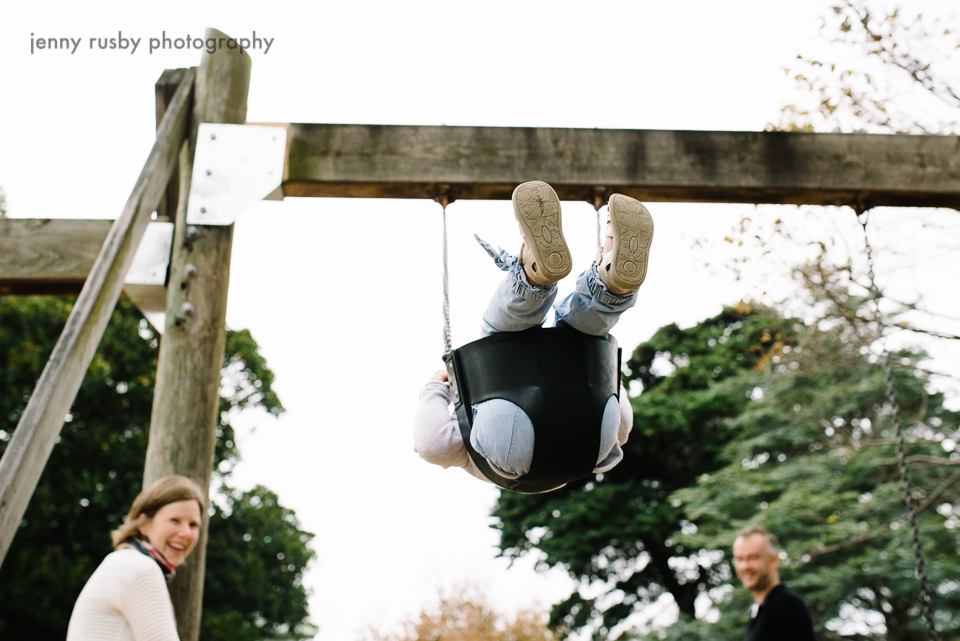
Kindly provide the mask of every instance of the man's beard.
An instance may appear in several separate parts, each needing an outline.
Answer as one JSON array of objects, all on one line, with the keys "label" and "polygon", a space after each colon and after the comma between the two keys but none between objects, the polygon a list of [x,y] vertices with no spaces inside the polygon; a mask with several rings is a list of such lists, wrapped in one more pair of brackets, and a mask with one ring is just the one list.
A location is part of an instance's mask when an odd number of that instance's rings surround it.
[{"label": "man's beard", "polygon": [[769,571],[753,571],[754,584],[747,588],[747,580],[745,576],[737,575],[742,585],[752,592],[762,592],[769,588],[772,581],[771,572]]},{"label": "man's beard", "polygon": [[750,591],[761,592],[769,588],[771,583],[771,576],[769,572],[764,573],[756,575],[756,581],[754,585]]}]

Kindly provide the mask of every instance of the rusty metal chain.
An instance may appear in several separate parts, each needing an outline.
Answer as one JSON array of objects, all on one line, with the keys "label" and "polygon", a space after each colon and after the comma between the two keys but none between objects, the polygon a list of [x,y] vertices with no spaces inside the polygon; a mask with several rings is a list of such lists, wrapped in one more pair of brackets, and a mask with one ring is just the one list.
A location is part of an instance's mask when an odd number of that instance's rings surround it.
[{"label": "rusty metal chain", "polygon": [[898,465],[900,481],[904,491],[905,503],[910,526],[918,579],[920,583],[921,592],[920,597],[923,614],[928,630],[931,641],[937,641],[937,637],[933,619],[931,591],[927,575],[916,511],[913,502],[912,490],[905,451],[902,423],[894,390],[892,367],[889,362],[889,353],[884,349],[883,363],[887,397],[891,410],[896,443]]},{"label": "rusty metal chain", "polygon": [[447,221],[446,210],[448,202],[445,196],[439,201],[443,209],[442,218],[443,216],[443,304],[444,324],[443,329],[444,351],[444,357],[452,352],[452,338],[450,322],[449,286],[448,265]]},{"label": "rusty metal chain", "polygon": [[883,338],[886,326],[881,313],[879,303],[881,295],[875,279],[874,260],[872,246],[868,237],[869,214],[863,206],[856,206],[854,210],[863,229],[870,287],[870,299],[874,306],[875,320],[878,326],[882,352],[881,359],[884,375],[887,399],[890,409],[895,438],[900,482],[904,492],[904,499],[911,531],[916,567],[916,572],[920,585],[920,597],[922,612],[931,641],[938,641],[933,616],[931,591],[927,575],[916,509],[913,503],[912,490],[905,451],[902,421],[894,388],[893,368],[890,362],[890,356]]}]

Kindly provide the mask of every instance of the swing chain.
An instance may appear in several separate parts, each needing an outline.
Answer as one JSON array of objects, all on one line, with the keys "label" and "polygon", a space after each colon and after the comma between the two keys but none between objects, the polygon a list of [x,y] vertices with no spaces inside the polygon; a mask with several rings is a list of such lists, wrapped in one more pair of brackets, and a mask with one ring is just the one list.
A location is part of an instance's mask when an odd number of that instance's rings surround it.
[{"label": "swing chain", "polygon": [[881,313],[879,303],[881,293],[875,279],[874,260],[872,248],[867,232],[869,218],[868,209],[859,201],[853,208],[863,229],[871,296],[868,300],[873,301],[875,314],[881,339],[882,363],[887,399],[890,409],[896,444],[899,477],[904,493],[904,499],[911,531],[916,567],[916,572],[920,585],[920,597],[923,616],[927,627],[930,641],[938,641],[933,617],[931,591],[927,575],[916,511],[913,502],[912,491],[905,450],[902,421],[894,388],[893,368],[890,362],[890,355],[883,340],[884,331],[887,327]]},{"label": "swing chain", "polygon": [[450,320],[449,286],[448,263],[447,224],[446,208],[450,201],[447,193],[447,189],[442,188],[441,193],[433,199],[442,206],[443,231],[442,244],[443,266],[443,304],[444,324],[443,329],[444,351],[444,358],[452,352],[452,340]]},{"label": "swing chain", "polygon": [[884,350],[883,363],[887,398],[891,409],[897,452],[897,457],[900,481],[903,488],[907,513],[912,535],[912,542],[917,570],[917,575],[921,588],[920,595],[923,617],[926,623],[931,641],[937,641],[937,637],[933,618],[931,592],[926,570],[916,510],[913,503],[912,490],[907,464],[902,427],[902,422],[895,394],[892,367],[889,362],[889,353]]}]

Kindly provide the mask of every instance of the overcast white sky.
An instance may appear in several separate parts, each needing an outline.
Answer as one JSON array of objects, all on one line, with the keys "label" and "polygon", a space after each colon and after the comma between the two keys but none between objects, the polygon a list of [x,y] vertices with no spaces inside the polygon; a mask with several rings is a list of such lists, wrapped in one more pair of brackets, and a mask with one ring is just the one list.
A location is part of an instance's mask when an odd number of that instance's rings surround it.
[{"label": "overcast white sky", "polygon": [[[211,25],[232,36],[274,38],[268,53],[254,49],[247,121],[677,129],[762,130],[792,95],[793,83],[783,72],[798,53],[816,49],[819,19],[831,6],[830,0],[761,1],[595,2],[187,2],[32,2],[6,5],[0,28],[0,183],[7,193],[11,217],[113,218],[119,213],[150,149],[155,133],[153,84],[164,69],[198,65],[199,51],[147,51],[150,37],[198,35]],[[412,419],[424,380],[442,364],[440,207],[427,201],[289,199],[256,205],[236,225],[227,321],[231,328],[250,328],[277,377],[276,388],[287,411],[279,420],[247,416],[234,483],[246,487],[261,483],[276,491],[312,533],[318,557],[305,579],[312,590],[311,612],[321,640],[348,639],[364,624],[389,625],[433,598],[438,587],[462,581],[478,582],[501,610],[554,603],[573,588],[563,572],[535,573],[527,560],[510,569],[494,556],[497,537],[487,516],[498,492],[458,470],[434,469],[412,452]],[[722,238],[736,221],[755,212],[752,206],[650,204],[657,228],[648,280],[636,309],[626,315],[614,333],[628,351],[669,321],[686,327],[755,292],[725,272],[701,268],[714,255],[690,249],[696,237]],[[520,244],[509,203],[460,201],[449,211],[454,344],[479,338],[479,316],[500,275],[472,239],[473,233],[511,249]],[[585,203],[564,203],[564,224],[577,268],[585,268],[594,255],[594,211]],[[143,38],[139,51],[30,51],[30,37],[116,37]],[[938,264],[903,273],[906,293],[956,289],[940,283],[956,269]],[[780,208],[785,216],[797,216],[796,208]]]}]

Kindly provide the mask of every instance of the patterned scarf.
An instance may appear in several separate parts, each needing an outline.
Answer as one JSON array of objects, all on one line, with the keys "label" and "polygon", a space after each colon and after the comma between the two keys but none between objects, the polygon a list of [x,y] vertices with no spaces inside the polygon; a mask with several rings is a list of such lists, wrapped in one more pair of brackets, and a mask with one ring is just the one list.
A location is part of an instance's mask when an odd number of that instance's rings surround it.
[{"label": "patterned scarf", "polygon": [[147,539],[129,538],[116,547],[117,549],[132,548],[149,557],[156,561],[162,571],[163,575],[167,582],[171,581],[175,575],[175,569],[158,550],[157,551]]}]

